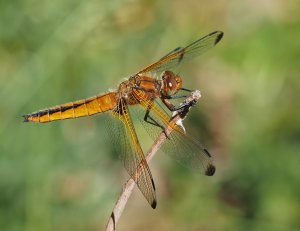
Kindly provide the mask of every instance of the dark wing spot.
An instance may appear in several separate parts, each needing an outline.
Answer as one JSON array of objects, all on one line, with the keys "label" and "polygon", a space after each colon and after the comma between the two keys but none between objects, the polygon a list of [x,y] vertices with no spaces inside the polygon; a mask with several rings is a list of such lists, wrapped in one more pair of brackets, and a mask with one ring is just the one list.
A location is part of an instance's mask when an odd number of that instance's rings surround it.
[{"label": "dark wing spot", "polygon": [[218,32],[216,33],[220,33],[217,37],[214,44],[216,45],[222,38],[224,34],[223,32]]},{"label": "dark wing spot", "polygon": [[176,48],[170,52],[168,53],[159,60],[161,60],[177,52],[182,49],[182,47],[178,47]]},{"label": "dark wing spot", "polygon": [[184,56],[184,52],[181,52],[183,53],[179,56],[178,63],[180,63],[181,62]]},{"label": "dark wing spot", "polygon": [[208,151],[208,150],[204,148],[203,150],[208,157],[212,157]]},{"label": "dark wing spot", "polygon": [[213,176],[216,170],[215,166],[211,164],[209,164],[206,169],[205,174],[205,175],[209,176]]},{"label": "dark wing spot", "polygon": [[155,209],[157,205],[157,203],[156,199],[154,199],[151,205],[152,208]]}]

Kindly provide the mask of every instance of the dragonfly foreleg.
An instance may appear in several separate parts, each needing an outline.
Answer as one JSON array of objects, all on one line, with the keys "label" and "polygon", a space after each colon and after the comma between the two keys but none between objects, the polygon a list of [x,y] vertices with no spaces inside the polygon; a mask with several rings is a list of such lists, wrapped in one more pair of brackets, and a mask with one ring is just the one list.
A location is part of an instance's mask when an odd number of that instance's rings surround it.
[{"label": "dragonfly foreleg", "polygon": [[[190,96],[191,95],[171,95],[169,96],[165,96],[165,98],[171,99],[186,98]],[[181,91],[192,92],[194,91],[189,89],[183,88],[178,89]]]},{"label": "dragonfly foreleg", "polygon": [[174,95],[172,96],[168,96],[165,98],[170,99],[175,99],[182,98],[186,98],[189,96],[187,95]]},{"label": "dragonfly foreleg", "polygon": [[183,88],[180,89],[180,90],[189,92],[193,92],[194,91],[189,89]]},{"label": "dragonfly foreleg", "polygon": [[[190,96],[188,95],[163,95],[161,99],[162,101],[166,106],[169,110],[173,112],[181,109],[187,106],[186,105],[185,103],[184,105],[184,103],[178,106],[177,107],[170,102],[169,99],[174,99],[185,98],[185,99]],[[193,92],[192,90],[184,88],[180,88],[181,91]]]},{"label": "dragonfly foreleg", "polygon": [[164,98],[162,98],[162,101],[170,111],[175,112],[173,111],[177,111],[187,106],[187,104],[185,103],[183,103],[178,106],[173,105],[168,99]]}]

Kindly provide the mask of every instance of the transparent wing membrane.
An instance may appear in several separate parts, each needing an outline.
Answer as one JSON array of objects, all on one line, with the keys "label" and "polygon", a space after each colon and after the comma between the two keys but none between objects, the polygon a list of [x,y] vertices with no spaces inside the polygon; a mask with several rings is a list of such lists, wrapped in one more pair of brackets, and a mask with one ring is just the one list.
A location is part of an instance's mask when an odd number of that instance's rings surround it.
[{"label": "transparent wing membrane", "polygon": [[123,161],[125,168],[129,174],[134,180],[138,187],[149,203],[154,209],[157,203],[156,200],[155,185],[148,165],[146,161],[142,150],[135,131],[127,106],[124,101],[125,100],[120,100],[120,104],[118,109],[112,113],[116,121],[113,125],[109,127],[114,131],[110,132],[117,135],[117,140],[121,142],[117,145],[119,145],[120,155]]},{"label": "transparent wing membrane", "polygon": [[133,109],[142,124],[152,139],[155,140],[162,131],[162,128],[154,125],[147,122],[143,119],[145,114],[148,107],[152,107],[149,114],[150,117],[165,128],[170,125],[174,130],[168,135],[168,139],[162,144],[161,148],[165,153],[173,158],[181,164],[189,168],[195,169],[200,171],[204,174],[210,176],[214,174],[215,170],[212,157],[207,150],[201,144],[198,140],[194,138],[190,135],[185,132],[182,127],[174,123],[170,122],[170,116],[165,111],[160,108],[156,102],[146,101],[146,100],[141,102],[141,106],[135,106]]},{"label": "transparent wing membrane", "polygon": [[196,56],[198,56],[204,53],[208,50],[213,47],[221,40],[223,36],[223,32],[219,31],[215,31],[197,40],[189,45],[185,47],[179,47],[170,52],[159,60],[140,71],[138,74],[150,72],[162,72],[165,70],[171,70],[173,69],[183,62],[185,62]]}]

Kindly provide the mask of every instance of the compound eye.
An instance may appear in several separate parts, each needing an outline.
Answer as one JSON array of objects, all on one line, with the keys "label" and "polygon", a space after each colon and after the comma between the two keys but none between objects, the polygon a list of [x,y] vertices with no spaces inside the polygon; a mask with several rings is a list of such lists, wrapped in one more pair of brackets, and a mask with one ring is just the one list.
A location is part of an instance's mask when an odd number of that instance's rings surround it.
[{"label": "compound eye", "polygon": [[177,88],[178,83],[177,83],[175,74],[171,71],[165,71],[162,76],[162,77],[164,84],[164,91],[166,95],[170,95],[175,94],[175,92]]}]

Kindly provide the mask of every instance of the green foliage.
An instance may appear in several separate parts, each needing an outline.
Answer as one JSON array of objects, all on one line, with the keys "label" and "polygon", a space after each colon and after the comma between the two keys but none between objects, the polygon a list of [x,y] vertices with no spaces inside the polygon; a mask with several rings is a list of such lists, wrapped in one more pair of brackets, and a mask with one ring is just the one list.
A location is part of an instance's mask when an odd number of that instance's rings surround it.
[{"label": "green foliage", "polygon": [[[300,230],[300,154],[300,97],[300,64],[300,23],[299,19],[300,7],[296,0],[286,1],[270,1],[260,6],[257,1],[230,1],[221,3],[191,0],[187,1],[57,1],[11,1],[5,0],[0,2],[0,95],[1,99],[0,122],[0,230],[98,230],[103,228],[127,176],[112,147],[107,144],[105,125],[106,119],[103,115],[46,124],[23,123],[21,115],[43,108],[94,95],[115,88],[122,79],[154,61],[176,47],[186,44],[214,30],[221,30],[225,32],[224,38],[213,50],[183,66],[180,71],[186,87],[201,90],[203,97],[185,121],[186,129],[198,136],[215,157],[217,168],[216,176],[206,177],[181,167],[174,161],[158,155],[151,165],[158,192],[158,208],[154,212],[139,193],[132,195],[118,227],[122,230]],[[146,148],[151,145],[151,141],[144,133],[141,137]]]}]

